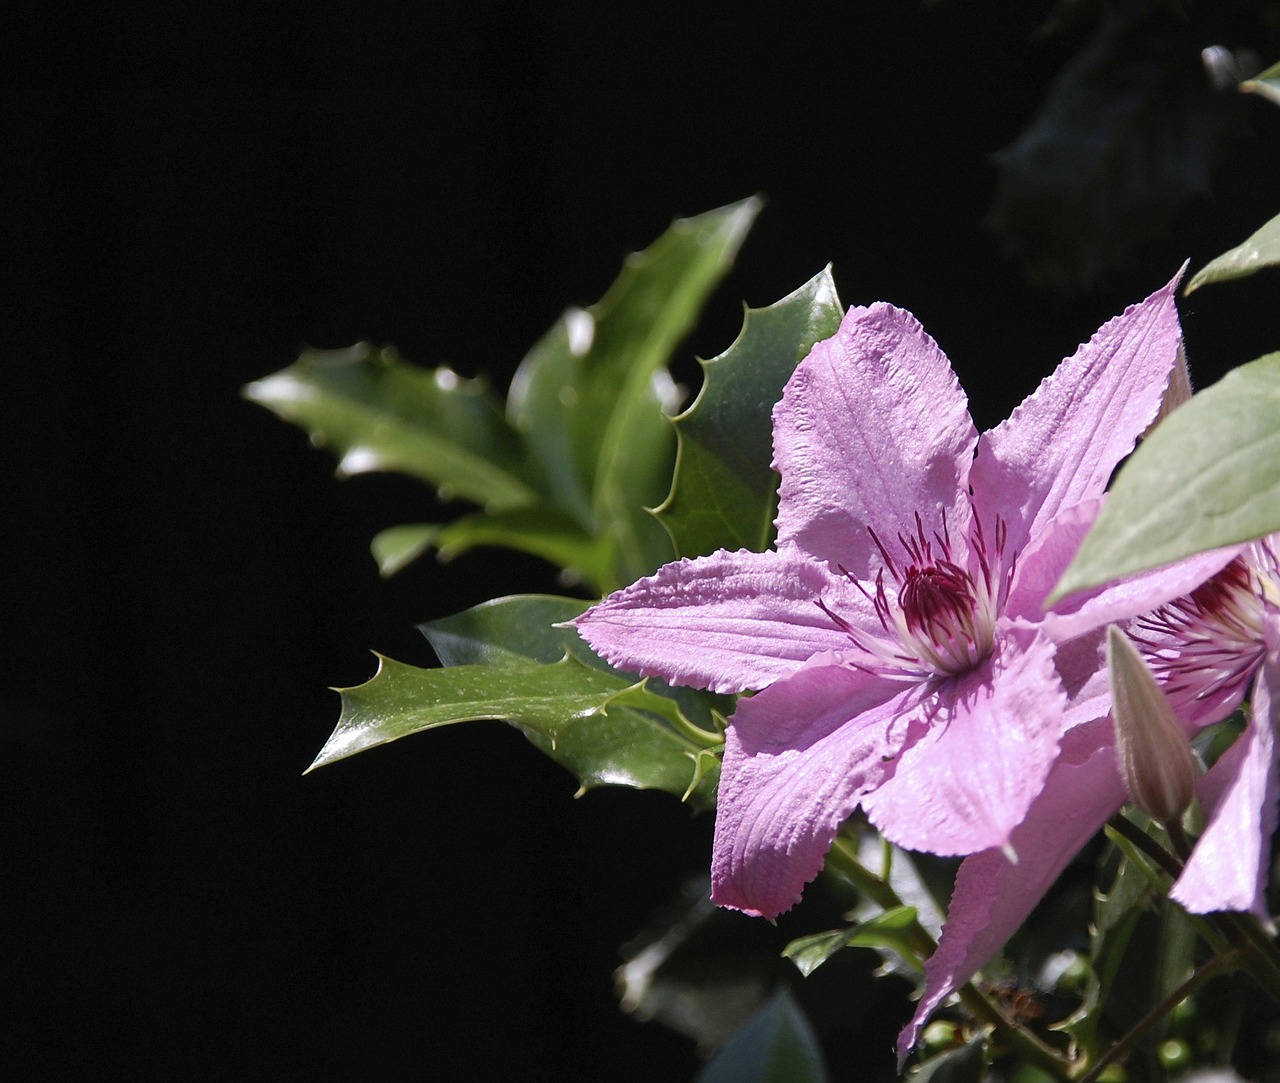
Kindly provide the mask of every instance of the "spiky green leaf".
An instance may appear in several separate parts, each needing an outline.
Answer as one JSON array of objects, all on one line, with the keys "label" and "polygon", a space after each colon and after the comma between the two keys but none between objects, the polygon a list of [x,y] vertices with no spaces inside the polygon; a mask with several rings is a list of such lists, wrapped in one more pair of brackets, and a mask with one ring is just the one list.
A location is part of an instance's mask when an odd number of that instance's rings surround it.
[{"label": "spiky green leaf", "polygon": [[727,271],[761,204],[755,198],[695,217],[676,221],[650,248],[628,257],[621,274],[600,303],[567,312],[522,362],[511,387],[507,417],[524,436],[551,480],[551,498],[589,533],[608,536],[617,546],[613,587],[652,570],[670,556],[670,544],[644,508],[658,504],[666,492],[674,449],[674,437],[662,410],[665,367],[676,345],[686,336],[709,293]]},{"label": "spiky green leaf", "polygon": [[675,421],[680,449],[670,493],[658,513],[680,556],[705,555],[720,548],[764,550],[772,541],[778,477],[772,469],[771,412],[794,368],[815,343],[836,333],[843,313],[828,267],[786,298],[762,309],[747,309],[738,339],[723,353],[703,363],[704,384],[695,404]]},{"label": "spiky green leaf", "polygon": [[317,445],[328,445],[340,456],[339,471],[345,475],[371,471],[401,471],[438,487],[444,497],[461,497],[494,510],[525,505],[535,500],[535,483],[520,437],[504,419],[500,406],[482,380],[463,380],[446,367],[430,371],[403,361],[394,351],[360,344],[345,350],[304,352],[292,366],[245,386],[246,397],[305,429]]}]

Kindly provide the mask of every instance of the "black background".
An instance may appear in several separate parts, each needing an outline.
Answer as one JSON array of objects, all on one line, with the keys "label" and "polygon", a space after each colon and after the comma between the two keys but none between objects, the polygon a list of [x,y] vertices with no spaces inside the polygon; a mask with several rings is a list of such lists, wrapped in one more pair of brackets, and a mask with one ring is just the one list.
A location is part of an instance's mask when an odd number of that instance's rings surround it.
[{"label": "black background", "polygon": [[[537,560],[484,552],[380,581],[366,545],[377,529],[434,515],[433,494],[400,477],[333,480],[332,461],[292,428],[237,396],[241,384],[287,365],[301,347],[393,342],[408,358],[506,382],[523,353],[567,305],[596,301],[629,251],[651,242],[671,220],[762,191],[768,206],[676,367],[696,386],[694,357],[718,354],[736,335],[742,303],[769,304],[832,262],[845,303],[887,299],[914,311],[953,359],[981,427],[992,425],[1104,320],[1163,284],[1186,257],[1198,266],[1273,215],[1280,110],[1249,102],[1254,131],[1167,236],[1069,305],[1031,289],[984,222],[997,183],[992,154],[1016,138],[1079,37],[1034,38],[1048,4],[888,3],[769,13],[561,5],[135,5],[85,18],[6,15],[6,342],[4,577],[10,601],[0,696],[0,1063],[34,1077],[303,1074],[390,1078],[686,1080],[697,1062],[688,1041],[616,1011],[611,976],[619,947],[707,856],[710,828],[664,795],[601,791],[574,802],[572,779],[498,723],[440,730],[301,777],[337,718],[336,686],[372,675],[371,647],[413,664],[432,660],[414,624],[513,591],[557,588]],[[1274,279],[1200,293],[1181,306],[1199,382],[1275,346]]]}]

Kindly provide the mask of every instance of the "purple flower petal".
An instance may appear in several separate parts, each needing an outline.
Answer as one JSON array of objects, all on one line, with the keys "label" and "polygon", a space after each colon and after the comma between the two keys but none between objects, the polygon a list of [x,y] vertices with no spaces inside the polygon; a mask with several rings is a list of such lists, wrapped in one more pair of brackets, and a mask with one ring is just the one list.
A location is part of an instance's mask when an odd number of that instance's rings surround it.
[{"label": "purple flower petal", "polygon": [[958,554],[964,554],[970,514],[967,497],[967,475],[977,437],[963,393],[944,354],[910,314],[885,304],[849,310],[835,336],[817,344],[791,377],[774,413],[774,463],[782,478],[777,519],[779,546],[792,541],[817,557],[843,566],[860,579],[872,578],[881,561],[866,527],[872,526],[886,545],[896,545],[898,535],[915,536],[917,512],[928,536],[943,530],[943,513]]},{"label": "purple flower petal", "polygon": [[618,668],[646,676],[657,675],[673,684],[694,685],[722,693],[761,688],[794,671],[816,653],[849,647],[849,638],[816,603],[823,599],[847,621],[880,630],[870,604],[845,577],[828,573],[825,568],[792,549],[782,552],[719,551],[706,557],[675,562],[605,599],[571,623],[596,652]]},{"label": "purple flower petal", "polygon": [[1173,294],[1182,272],[1165,287],[1108,322],[1070,358],[1066,360],[1000,425],[982,436],[971,472],[975,506],[983,516],[1002,517],[1008,526],[1010,547],[1021,550],[1060,511],[1102,494],[1113,470],[1157,416],[1169,376],[1176,366],[1181,335]]},{"label": "purple flower petal", "polygon": [[721,905],[771,919],[796,904],[805,885],[817,875],[839,827],[857,805],[862,795],[893,770],[893,757],[905,736],[905,725],[896,722],[915,690],[835,663],[835,657],[825,657],[753,697],[740,701],[728,730],[718,800],[712,862],[712,900]]},{"label": "purple flower petal", "polygon": [[1057,753],[1066,699],[1054,668],[1052,643],[1037,638],[1024,653],[1008,640],[1001,653],[967,674],[945,681],[913,715],[927,723],[922,738],[904,749],[894,773],[862,802],[872,822],[891,840],[902,847],[944,855],[969,854],[1006,843],[1039,792]]},{"label": "purple flower petal", "polygon": [[1128,798],[1117,768],[1110,719],[1101,719],[1072,731],[1064,740],[1062,753],[1025,820],[1015,830],[1010,840],[1020,859],[1013,865],[998,848],[967,857],[960,868],[937,951],[925,964],[925,989],[910,1023],[900,1034],[897,1047],[900,1067],[914,1046],[918,1033],[932,1012],[994,955],[1029,915],[1050,886],[1082,846]]},{"label": "purple flower petal", "polygon": [[[1280,784],[1277,775],[1275,728],[1276,695],[1280,693],[1280,660],[1273,652],[1256,679],[1249,725],[1203,780],[1201,794],[1210,819],[1183,871],[1170,892],[1170,897],[1195,914],[1222,910],[1254,912],[1265,924],[1270,922],[1265,892],[1270,866],[1271,840],[1276,826]],[[1280,618],[1272,614],[1268,623],[1274,627]]]}]

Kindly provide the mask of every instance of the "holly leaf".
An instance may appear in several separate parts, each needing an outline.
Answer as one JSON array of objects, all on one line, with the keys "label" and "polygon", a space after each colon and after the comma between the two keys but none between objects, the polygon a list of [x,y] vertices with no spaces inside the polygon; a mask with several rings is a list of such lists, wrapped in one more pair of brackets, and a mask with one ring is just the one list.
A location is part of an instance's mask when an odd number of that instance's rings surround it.
[{"label": "holly leaf", "polygon": [[812,1027],[788,991],[782,987],[696,1077],[696,1083],[825,1083],[829,1078],[823,1055]]},{"label": "holly leaf", "polygon": [[520,437],[505,420],[499,404],[482,380],[463,380],[446,367],[430,371],[402,361],[394,350],[359,344],[345,350],[304,352],[292,366],[247,385],[244,396],[307,430],[316,445],[331,447],[340,457],[339,474],[348,475],[371,471],[400,471],[437,486],[445,498],[461,497],[493,510],[525,505],[536,499],[535,484]]},{"label": "holly leaf", "polygon": [[620,585],[649,572],[671,557],[670,544],[645,509],[664,497],[674,453],[674,438],[662,407],[674,411],[665,367],[675,347],[687,334],[710,291],[724,275],[762,204],[754,198],[695,217],[676,221],[651,247],[628,258],[618,279],[600,302],[586,309],[570,309],[524,359],[512,383],[506,415],[523,435],[550,480],[549,498],[591,533],[609,537],[616,545],[615,568],[608,586]]},{"label": "holly leaf", "polygon": [[1265,356],[1231,371],[1218,383],[1202,391],[1160,423],[1120,470],[1102,510],[1049,601],[1140,571],[1164,565],[1197,553],[1261,537],[1280,529],[1280,352]]},{"label": "holly leaf", "polygon": [[362,344],[343,351],[306,351],[293,366],[246,386],[244,395],[308,430],[315,443],[331,445],[340,457],[340,474],[394,469],[438,486],[442,498],[468,498],[482,511],[448,527],[423,524],[394,528],[375,539],[374,556],[387,575],[434,547],[446,558],[478,544],[506,546],[542,556],[606,593],[654,570],[672,556],[670,539],[647,509],[662,501],[669,485],[676,441],[668,417],[677,410],[679,394],[664,367],[734,258],[761,205],[754,198],[675,223],[649,249],[630,255],[605,297],[590,308],[568,310],[524,358],[510,388],[505,411],[480,380],[463,380],[446,367],[433,372],[402,362],[394,352]]},{"label": "holly leaf", "polygon": [[1186,286],[1183,294],[1188,294],[1202,285],[1247,277],[1264,268],[1280,263],[1280,214],[1263,226],[1238,246],[1215,258],[1195,275]]},{"label": "holly leaf", "polygon": [[375,677],[361,685],[340,690],[343,710],[336,728],[308,771],[418,732],[467,721],[504,720],[519,728],[531,743],[577,776],[583,791],[603,784],[669,791],[698,808],[713,807],[719,771],[720,732],[695,724],[682,707],[680,696],[660,684],[617,672],[593,654],[572,629],[554,626],[582,611],[587,602],[549,596],[518,596],[497,600],[422,627],[447,668],[425,670],[381,656]]},{"label": "holly leaf", "polygon": [[762,309],[746,309],[739,338],[723,353],[703,363],[704,385],[691,408],[675,419],[678,443],[676,468],[669,495],[656,514],[669,532],[678,557],[705,555],[719,549],[764,551],[772,541],[778,478],[772,468],[771,412],[794,368],[816,342],[834,335],[844,314],[828,267],[786,298]]},{"label": "holly leaf", "polygon": [[473,514],[446,524],[406,524],[380,532],[371,542],[371,550],[382,574],[389,576],[429,549],[436,549],[440,561],[448,561],[475,547],[504,547],[536,555],[564,569],[567,581],[598,582],[609,573],[609,559],[612,551],[607,539],[589,536],[576,521],[557,509],[540,506]]}]

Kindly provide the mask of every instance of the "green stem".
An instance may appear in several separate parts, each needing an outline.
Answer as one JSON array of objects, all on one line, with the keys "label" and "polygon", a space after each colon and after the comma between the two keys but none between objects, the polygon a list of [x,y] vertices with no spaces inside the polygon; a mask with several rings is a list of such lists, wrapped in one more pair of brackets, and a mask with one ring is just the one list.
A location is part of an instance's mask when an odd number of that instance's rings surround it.
[{"label": "green stem", "polygon": [[[994,1038],[1006,1049],[1028,1063],[1040,1068],[1058,1080],[1067,1081],[1071,1079],[1071,1060],[1027,1030],[1005,1017],[998,1007],[970,981],[956,991],[961,1000],[973,1016],[992,1029]],[[845,878],[862,894],[886,911],[905,905],[887,881],[867,869],[858,858],[854,844],[847,838],[837,837],[828,856],[828,865]],[[923,970],[923,961],[936,950],[937,943],[918,921],[914,921],[906,929],[909,944],[917,957],[910,961]]]},{"label": "green stem", "polygon": [[1153,1008],[1099,1058],[1079,1081],[1079,1083],[1095,1083],[1103,1070],[1126,1055],[1132,1047],[1149,1029],[1202,984],[1226,967],[1239,965],[1238,948],[1216,955],[1197,970],[1184,982]]},{"label": "green stem", "polygon": [[[1273,941],[1265,935],[1252,915],[1224,911],[1205,915],[1191,915],[1203,938],[1220,954],[1235,951],[1239,957],[1239,965],[1248,971],[1262,989],[1271,999],[1280,1005],[1280,952]],[[1182,863],[1142,829],[1122,815],[1118,815],[1108,824],[1108,831],[1118,834],[1153,860],[1173,880],[1182,872]],[[1182,847],[1188,845],[1183,836]],[[1173,844],[1179,845],[1176,836]]]}]

